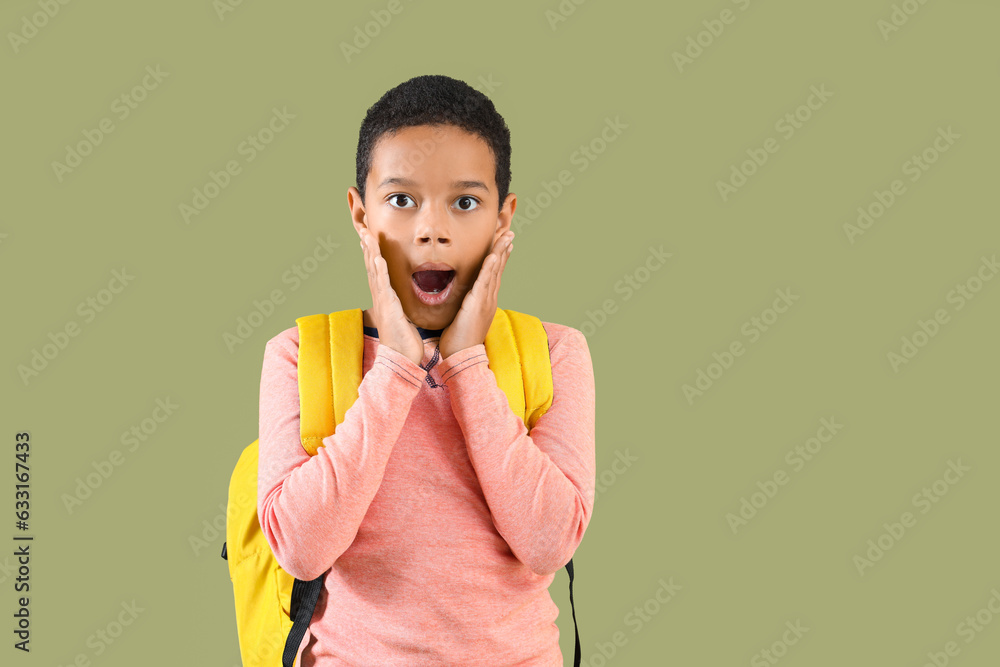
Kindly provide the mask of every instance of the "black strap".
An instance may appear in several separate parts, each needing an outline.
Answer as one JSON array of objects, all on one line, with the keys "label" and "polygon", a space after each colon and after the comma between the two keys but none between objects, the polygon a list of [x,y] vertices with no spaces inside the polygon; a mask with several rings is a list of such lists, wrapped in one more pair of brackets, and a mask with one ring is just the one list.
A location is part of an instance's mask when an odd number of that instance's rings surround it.
[{"label": "black strap", "polygon": [[226,542],[224,542],[223,546],[222,555],[221,553],[222,558],[228,560],[226,544]]},{"label": "black strap", "polygon": [[573,593],[574,567],[571,558],[565,567],[568,573],[569,579],[570,597],[572,614],[574,622],[575,640],[575,644],[574,667],[579,667],[581,663],[581,649],[577,623],[575,612],[575,607]]},{"label": "black strap", "polygon": [[[294,582],[290,605],[290,617],[294,619],[292,628],[287,639],[283,655],[283,667],[292,667],[296,654],[313,615],[323,581],[323,575],[314,580],[306,582],[295,578]],[[577,621],[575,613],[575,603],[573,593],[574,568],[572,559],[564,566],[568,573],[572,616],[574,621],[575,642],[574,667],[580,667],[581,661],[581,649]]]},{"label": "black strap", "polygon": [[287,638],[283,654],[282,663],[283,667],[292,667],[300,644],[311,620],[323,584],[324,574],[319,577],[308,582],[297,579],[294,580],[290,603],[290,616],[293,620],[293,626]]}]

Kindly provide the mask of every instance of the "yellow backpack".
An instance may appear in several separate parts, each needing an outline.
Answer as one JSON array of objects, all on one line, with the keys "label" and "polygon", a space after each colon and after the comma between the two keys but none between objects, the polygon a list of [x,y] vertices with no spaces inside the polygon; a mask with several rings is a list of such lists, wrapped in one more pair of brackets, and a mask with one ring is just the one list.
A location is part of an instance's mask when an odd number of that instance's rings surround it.
[{"label": "yellow backpack", "polygon": [[[257,506],[258,439],[243,450],[231,478],[228,496],[226,538],[221,556],[227,561],[234,592],[239,643],[244,667],[292,667],[298,649],[311,619],[325,574],[308,583],[294,578],[279,566],[258,523]],[[325,438],[332,434],[358,396],[358,387],[362,381],[363,321],[361,308],[297,318],[299,336],[298,369],[301,444],[312,457]],[[547,338],[539,318],[522,313],[498,308],[484,341],[488,362],[515,415],[522,416],[529,432],[538,418],[551,406],[553,389]],[[573,600],[573,559],[565,565],[569,577],[570,595],[576,638],[574,665],[579,667],[581,651]]]}]

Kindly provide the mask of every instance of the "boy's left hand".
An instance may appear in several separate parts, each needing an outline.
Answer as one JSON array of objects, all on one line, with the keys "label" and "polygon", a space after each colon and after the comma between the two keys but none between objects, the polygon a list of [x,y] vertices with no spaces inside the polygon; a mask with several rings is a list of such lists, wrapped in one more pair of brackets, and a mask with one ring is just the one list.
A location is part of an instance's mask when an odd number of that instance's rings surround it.
[{"label": "boy's left hand", "polygon": [[498,239],[489,255],[485,258],[478,277],[473,287],[465,296],[459,310],[451,324],[443,330],[439,343],[440,357],[445,358],[458,351],[483,343],[496,313],[501,276],[512,248],[513,232],[508,231]]}]

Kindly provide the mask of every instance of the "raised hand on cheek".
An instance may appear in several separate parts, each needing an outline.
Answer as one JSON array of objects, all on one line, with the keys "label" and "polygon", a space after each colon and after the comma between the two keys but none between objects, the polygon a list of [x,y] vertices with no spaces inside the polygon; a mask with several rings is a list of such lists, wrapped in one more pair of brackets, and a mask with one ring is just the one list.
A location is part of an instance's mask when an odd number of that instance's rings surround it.
[{"label": "raised hand on cheek", "polygon": [[416,327],[406,316],[401,303],[390,282],[386,260],[381,256],[377,238],[366,229],[362,229],[360,234],[373,305],[371,313],[378,331],[379,343],[387,346],[401,353],[419,365],[424,355],[424,343]]},{"label": "raised hand on cheek", "polygon": [[502,273],[512,249],[513,232],[509,231],[498,238],[491,251],[484,261],[478,277],[472,288],[464,297],[460,308],[451,324],[443,330],[439,345],[440,353],[443,359],[458,351],[483,343],[495,316]]}]

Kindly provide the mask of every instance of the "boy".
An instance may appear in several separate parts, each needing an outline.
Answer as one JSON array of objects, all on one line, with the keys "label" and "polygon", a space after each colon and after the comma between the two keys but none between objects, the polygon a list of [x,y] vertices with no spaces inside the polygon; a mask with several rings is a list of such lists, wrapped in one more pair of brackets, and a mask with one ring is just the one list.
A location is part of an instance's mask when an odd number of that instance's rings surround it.
[{"label": "boy", "polygon": [[496,310],[500,278],[511,251],[509,227],[517,203],[510,186],[510,131],[490,100],[463,82],[444,76],[420,76],[394,87],[369,109],[360,129],[356,186],[348,189],[348,201],[367,269],[373,307],[364,311],[363,377],[356,401],[313,458],[300,445],[297,375],[298,327],[288,328],[266,343],[260,398],[258,520],[278,563],[292,576],[308,581],[325,574],[324,585],[299,653],[300,666],[470,665],[552,667],[563,665],[556,620],[559,610],[547,592],[556,572],[565,566],[579,546],[592,514],[595,484],[595,391],[592,364],[585,336],[571,327],[545,322],[552,368],[553,401],[528,435],[522,418],[514,415],[488,364],[483,342]]}]

